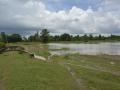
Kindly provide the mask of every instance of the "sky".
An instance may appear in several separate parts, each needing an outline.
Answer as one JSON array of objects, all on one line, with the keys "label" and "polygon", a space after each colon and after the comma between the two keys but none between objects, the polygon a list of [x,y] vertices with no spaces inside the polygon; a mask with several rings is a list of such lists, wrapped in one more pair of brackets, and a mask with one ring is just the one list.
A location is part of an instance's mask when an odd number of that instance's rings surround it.
[{"label": "sky", "polygon": [[40,31],[44,28],[48,29],[52,34],[60,34],[64,33],[77,34],[91,33],[102,34],[120,34],[120,0],[0,0],[0,32],[13,33],[18,33],[24,35],[29,35],[34,33],[39,30]]}]

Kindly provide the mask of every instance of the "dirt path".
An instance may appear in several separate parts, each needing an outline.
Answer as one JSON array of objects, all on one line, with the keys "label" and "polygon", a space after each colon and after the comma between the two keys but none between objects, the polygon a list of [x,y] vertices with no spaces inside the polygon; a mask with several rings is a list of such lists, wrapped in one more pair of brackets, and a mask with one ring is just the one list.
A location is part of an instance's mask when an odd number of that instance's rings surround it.
[{"label": "dirt path", "polygon": [[63,66],[68,70],[71,75],[75,80],[80,90],[87,90],[87,89],[84,84],[83,80],[77,77],[75,71],[73,71],[73,69],[68,65],[64,62],[62,62],[58,63]]},{"label": "dirt path", "polygon": [[2,79],[1,81],[0,79],[0,90],[5,90],[3,83]]}]

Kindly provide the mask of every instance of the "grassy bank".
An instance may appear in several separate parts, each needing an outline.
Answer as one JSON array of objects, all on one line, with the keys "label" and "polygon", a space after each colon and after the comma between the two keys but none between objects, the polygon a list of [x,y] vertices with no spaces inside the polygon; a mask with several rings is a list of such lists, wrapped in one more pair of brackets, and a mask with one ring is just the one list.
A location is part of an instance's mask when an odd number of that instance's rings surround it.
[{"label": "grassy bank", "polygon": [[[120,56],[99,55],[94,56],[74,54],[71,54],[63,56],[53,56],[49,61],[45,62],[33,59],[27,54],[19,54],[19,52],[5,52],[7,53],[0,54],[0,90],[120,90]],[[38,43],[16,43],[10,45],[18,45],[22,46],[28,50],[35,53],[40,52],[42,53],[40,54],[47,57],[50,54],[43,53],[45,52],[50,53],[48,52],[48,48],[46,45]]]},{"label": "grassy bank", "polygon": [[50,54],[48,50],[48,46],[45,44],[37,42],[20,42],[18,43],[9,43],[6,45],[10,45],[15,46],[13,45],[17,46],[15,45],[20,46],[21,46],[25,48],[25,50],[30,51],[28,52],[35,53],[37,55],[38,55],[48,58],[46,57],[50,56]]},{"label": "grassy bank", "polygon": [[69,73],[64,67],[62,67],[58,64],[50,62],[45,62],[34,60],[29,57],[29,55],[25,54],[20,54],[17,52],[6,52],[8,53],[0,54],[0,90],[78,90],[78,88],[74,80]]}]

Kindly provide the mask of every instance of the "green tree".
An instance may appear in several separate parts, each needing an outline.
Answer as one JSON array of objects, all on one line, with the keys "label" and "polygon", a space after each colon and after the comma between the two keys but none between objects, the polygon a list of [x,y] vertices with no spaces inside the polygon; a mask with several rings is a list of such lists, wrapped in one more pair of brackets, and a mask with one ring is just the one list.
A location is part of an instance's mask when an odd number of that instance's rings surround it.
[{"label": "green tree", "polygon": [[78,35],[74,36],[74,40],[73,38],[74,41],[79,41],[80,40],[80,36]]},{"label": "green tree", "polygon": [[14,34],[10,35],[7,37],[9,43],[10,42],[21,42],[22,40],[22,39],[21,35],[17,34]]},{"label": "green tree", "polygon": [[36,32],[35,34],[28,37],[28,41],[33,41],[33,42],[37,41],[41,41],[40,40],[39,32]]},{"label": "green tree", "polygon": [[5,43],[7,43],[7,34],[6,36],[5,32],[1,32],[1,41]]},{"label": "green tree", "polygon": [[53,40],[56,41],[60,41],[60,36],[59,35],[55,35],[54,37],[53,35]]},{"label": "green tree", "polygon": [[35,41],[40,41],[39,31],[36,32],[38,33],[35,33],[34,37],[35,39]]},{"label": "green tree", "polygon": [[47,43],[49,40],[49,31],[47,29],[43,29],[41,33],[41,40],[43,43]]},{"label": "green tree", "polygon": [[71,36],[69,34],[65,33],[60,36],[61,41],[70,41],[71,40]]},{"label": "green tree", "polygon": [[82,36],[83,41],[88,42],[88,37],[86,33],[84,36]]},{"label": "green tree", "polygon": [[93,40],[94,38],[92,34],[89,35],[89,40]]},{"label": "green tree", "polygon": [[99,34],[98,39],[98,40],[102,40],[102,38],[101,34]]},{"label": "green tree", "polygon": [[32,42],[35,41],[35,36],[32,35],[28,37],[28,41]]}]

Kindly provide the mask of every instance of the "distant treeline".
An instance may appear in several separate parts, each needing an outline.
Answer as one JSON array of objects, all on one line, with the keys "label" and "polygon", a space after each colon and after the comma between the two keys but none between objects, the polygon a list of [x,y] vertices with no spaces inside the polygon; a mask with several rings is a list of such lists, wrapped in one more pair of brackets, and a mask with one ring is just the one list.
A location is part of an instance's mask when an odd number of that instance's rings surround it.
[{"label": "distant treeline", "polygon": [[90,35],[86,34],[82,35],[84,36],[78,35],[71,35],[67,33],[66,33],[59,35],[54,35],[54,36],[49,34],[49,31],[47,29],[43,29],[39,35],[39,32],[37,32],[33,35],[32,35],[27,38],[28,37],[23,37],[19,34],[13,34],[9,35],[4,32],[1,32],[0,39],[0,41],[5,43],[16,42],[23,42],[21,41],[28,42],[44,42],[42,43],[52,42],[67,41],[74,41],[72,42],[77,41],[85,42],[92,41],[120,41],[120,36],[116,35],[112,35],[112,34],[109,36],[103,36],[100,34],[96,36],[92,35],[94,34],[88,34]]}]

